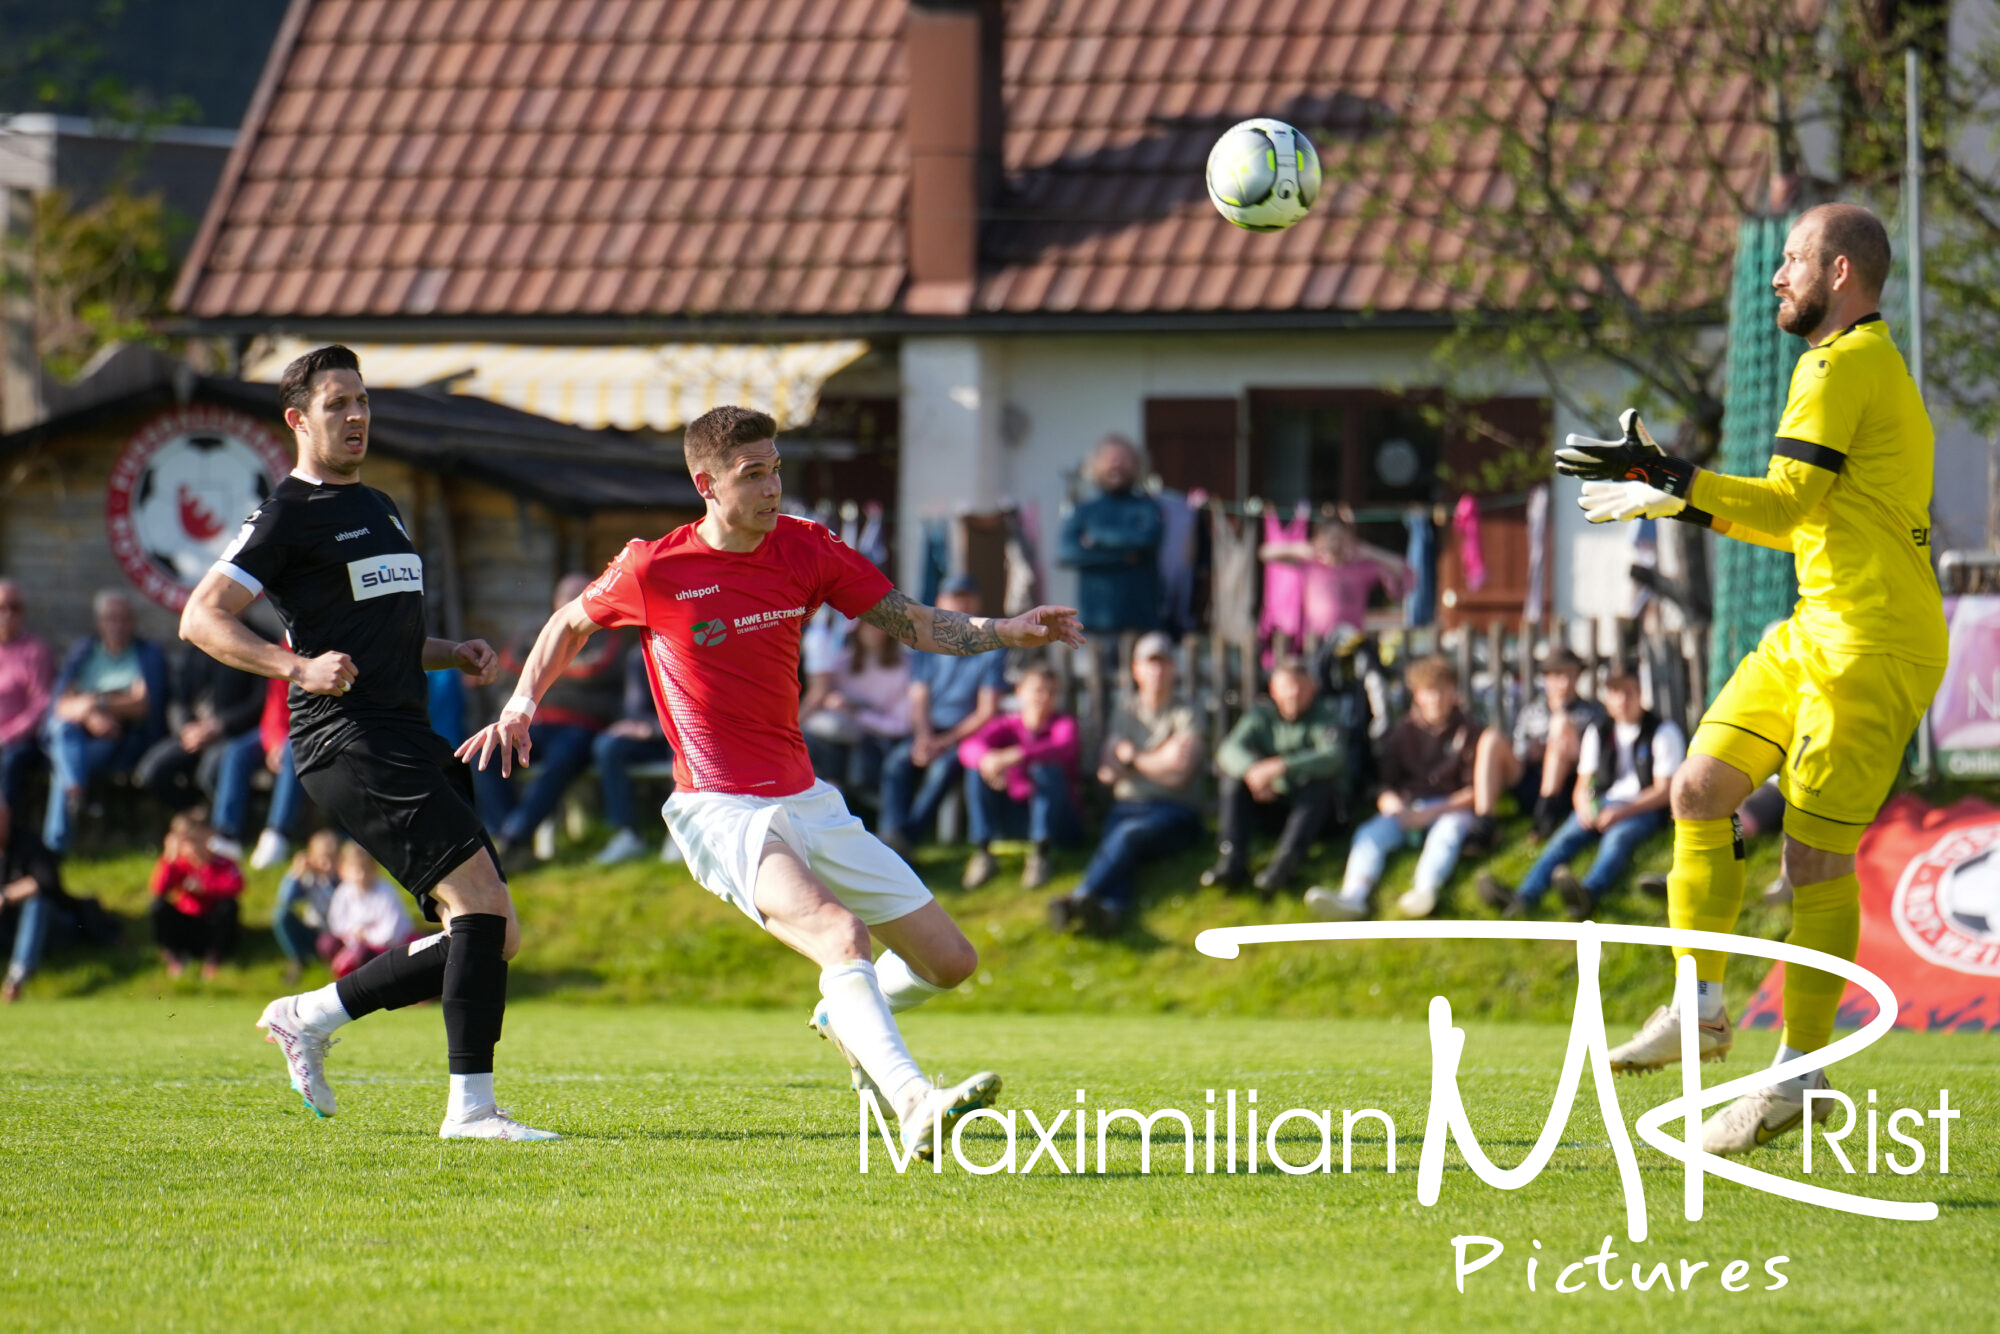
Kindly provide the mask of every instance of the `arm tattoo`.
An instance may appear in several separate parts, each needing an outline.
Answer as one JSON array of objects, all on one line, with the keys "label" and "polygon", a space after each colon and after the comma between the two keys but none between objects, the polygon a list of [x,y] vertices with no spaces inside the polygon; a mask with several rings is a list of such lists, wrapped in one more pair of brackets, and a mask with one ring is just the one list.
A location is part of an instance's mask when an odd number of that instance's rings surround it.
[{"label": "arm tattoo", "polygon": [[[1002,648],[1003,644],[992,620],[921,605],[913,602],[898,590],[893,589],[861,617],[910,647],[949,655],[968,656]],[[925,613],[929,622],[928,646],[919,642],[919,634],[913,614],[916,610]]]}]

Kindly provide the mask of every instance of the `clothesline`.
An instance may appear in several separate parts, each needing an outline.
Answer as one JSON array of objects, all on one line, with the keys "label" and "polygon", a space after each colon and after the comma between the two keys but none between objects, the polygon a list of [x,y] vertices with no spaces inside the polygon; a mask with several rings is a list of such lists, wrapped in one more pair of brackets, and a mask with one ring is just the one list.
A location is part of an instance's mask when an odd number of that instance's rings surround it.
[{"label": "clothesline", "polygon": [[[1449,507],[1442,503],[1430,505],[1414,504],[1347,508],[1332,502],[1321,502],[1317,508],[1307,511],[1321,520],[1339,518],[1354,523],[1399,522],[1408,514],[1429,511],[1435,524],[1441,525],[1449,520]],[[1209,496],[1201,502],[1203,507],[1215,512],[1256,517],[1268,511],[1274,513],[1298,512],[1299,506],[1286,506],[1256,496],[1239,502]],[[1475,508],[1481,513],[1526,505],[1530,496],[1526,491],[1474,497]]]}]

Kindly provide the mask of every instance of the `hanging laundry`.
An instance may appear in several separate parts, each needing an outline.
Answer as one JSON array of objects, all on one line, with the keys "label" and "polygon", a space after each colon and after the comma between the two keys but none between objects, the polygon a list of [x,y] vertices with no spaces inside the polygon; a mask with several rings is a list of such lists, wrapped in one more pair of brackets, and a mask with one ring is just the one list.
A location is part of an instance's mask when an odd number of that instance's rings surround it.
[{"label": "hanging laundry", "polygon": [[1405,514],[1405,522],[1409,536],[1405,559],[1411,573],[1411,586],[1405,598],[1405,619],[1409,627],[1427,626],[1435,622],[1437,589],[1436,554],[1437,547],[1435,535],[1426,510],[1414,509]]},{"label": "hanging laundry", "polygon": [[1192,629],[1192,606],[1194,590],[1197,512],[1184,493],[1164,489],[1154,497],[1162,518],[1163,529],[1158,558],[1162,603],[1162,622],[1171,633],[1180,634]]},{"label": "hanging laundry", "polygon": [[1219,507],[1209,510],[1212,556],[1211,631],[1237,643],[1252,640],[1257,635],[1257,529],[1251,524],[1226,515]]},{"label": "hanging laundry", "polygon": [[1545,596],[1548,522],[1550,497],[1548,485],[1544,483],[1531,488],[1527,504],[1528,586],[1524,610],[1526,620],[1532,624],[1539,624],[1545,613]]},{"label": "hanging laundry", "polygon": [[1478,592],[1485,586],[1487,574],[1482,547],[1477,505],[1473,496],[1468,493],[1460,497],[1454,509],[1453,524],[1458,541],[1461,563],[1468,591]]},{"label": "hanging laundry", "polygon": [[[1264,637],[1283,632],[1296,647],[1302,639],[1304,627],[1304,576],[1299,564],[1282,560],[1267,560],[1264,564],[1264,599],[1259,631]],[[1310,534],[1310,519],[1307,513],[1297,513],[1291,521],[1281,523],[1275,513],[1267,512],[1263,520],[1264,546],[1288,546],[1308,542]]]}]

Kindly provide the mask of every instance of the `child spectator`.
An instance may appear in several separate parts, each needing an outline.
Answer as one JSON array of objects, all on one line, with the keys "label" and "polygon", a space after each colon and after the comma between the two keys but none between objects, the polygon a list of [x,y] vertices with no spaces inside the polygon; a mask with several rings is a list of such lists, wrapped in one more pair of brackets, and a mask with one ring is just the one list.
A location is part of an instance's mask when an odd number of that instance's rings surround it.
[{"label": "child spectator", "polygon": [[1026,825],[1031,845],[1020,879],[1023,889],[1040,889],[1049,878],[1048,852],[1052,841],[1072,842],[1079,834],[1076,768],[1079,742],[1076,719],[1058,712],[1059,681],[1053,669],[1039,664],[1026,671],[1018,685],[1019,714],[995,716],[959,746],[959,759],[965,766],[969,831],[975,848],[961,881],[966,889],[976,888],[992,877],[995,867],[989,844],[1002,827]]},{"label": "child spectator", "polygon": [[341,837],[329,829],[316,832],[295,858],[280,884],[273,925],[278,943],[287,960],[286,981],[296,982],[315,953],[319,936],[326,926],[328,908],[339,878],[338,865]]},{"label": "child spectator", "polygon": [[201,956],[203,979],[214,979],[223,960],[235,951],[239,924],[239,902],[244,886],[241,870],[232,860],[216,855],[211,846],[216,837],[202,808],[194,808],[174,816],[151,881],[152,903],[149,917],[169,977],[181,978],[191,957]]},{"label": "child spectator", "polygon": [[[1638,679],[1623,673],[1606,681],[1603,693],[1609,717],[1593,725],[1582,735],[1572,813],[1554,834],[1514,895],[1489,874],[1479,876],[1478,887],[1482,900],[1512,919],[1531,914],[1551,885],[1560,893],[1572,920],[1589,918],[1601,898],[1621,880],[1640,844],[1667,825],[1671,777],[1686,755],[1686,742],[1680,726],[1643,709]],[[1579,883],[1567,863],[1599,839],[1602,843],[1593,866]]]},{"label": "child spectator", "polygon": [[1240,887],[1249,877],[1250,841],[1259,806],[1284,813],[1284,827],[1271,862],[1256,876],[1255,887],[1268,897],[1288,887],[1298,865],[1336,807],[1345,760],[1341,721],[1330,701],[1317,698],[1313,677],[1302,660],[1280,659],[1269,682],[1270,703],[1261,703],[1238,721],[1217,753],[1221,781],[1219,854],[1217,864],[1201,876],[1203,886]]},{"label": "child spectator", "polygon": [[[654,844],[639,833],[635,783],[631,770],[640,766],[672,760],[672,754],[659,723],[648,680],[650,670],[643,646],[635,645],[626,652],[621,715],[596,736],[591,753],[599,776],[605,823],[615,832],[594,859],[598,865],[614,864],[651,854]],[[659,843],[661,861],[680,861],[678,846],[668,837]]]},{"label": "child spectator", "polygon": [[1358,920],[1369,915],[1369,897],[1392,854],[1421,836],[1422,850],[1412,888],[1399,898],[1398,909],[1407,917],[1428,917],[1457,862],[1468,835],[1475,827],[1474,771],[1481,749],[1479,730],[1460,707],[1456,675],[1448,659],[1432,655],[1411,665],[1406,678],[1412,692],[1412,710],[1384,738],[1380,768],[1385,787],[1377,799],[1378,814],[1356,829],[1339,894],[1318,886],[1307,891],[1306,906],[1324,920]]},{"label": "child spectator", "polygon": [[863,620],[854,624],[832,670],[813,673],[800,710],[802,727],[817,775],[842,787],[851,802],[864,795],[872,801],[879,787],[884,762],[890,750],[911,733],[911,719],[908,698],[912,667],[902,645],[877,626]]},{"label": "child spectator", "polygon": [[1566,648],[1558,647],[1549,652],[1542,665],[1542,691],[1522,708],[1513,728],[1512,751],[1519,763],[1512,787],[1521,811],[1531,813],[1535,838],[1547,839],[1568,815],[1582,736],[1605,717],[1603,708],[1579,695],[1577,686],[1585,664]]},{"label": "child spectator", "polygon": [[341,978],[392,948],[407,942],[414,936],[413,924],[404,906],[404,896],[381,875],[378,863],[358,843],[348,842],[341,847],[338,858],[339,882],[331,897],[326,914],[326,930],[318,940],[318,953],[329,962],[334,978]]}]

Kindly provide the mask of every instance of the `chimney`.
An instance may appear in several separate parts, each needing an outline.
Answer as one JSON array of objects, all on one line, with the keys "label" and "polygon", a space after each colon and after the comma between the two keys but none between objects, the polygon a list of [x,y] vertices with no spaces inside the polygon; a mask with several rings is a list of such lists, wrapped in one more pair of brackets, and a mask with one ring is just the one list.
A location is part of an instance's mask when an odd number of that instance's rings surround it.
[{"label": "chimney", "polygon": [[910,0],[905,43],[907,65],[906,136],[911,158],[906,224],[909,282],[904,308],[913,315],[960,316],[969,312],[978,273],[979,208],[991,197],[999,177],[1001,116],[1000,53],[1003,18],[999,0]]}]

